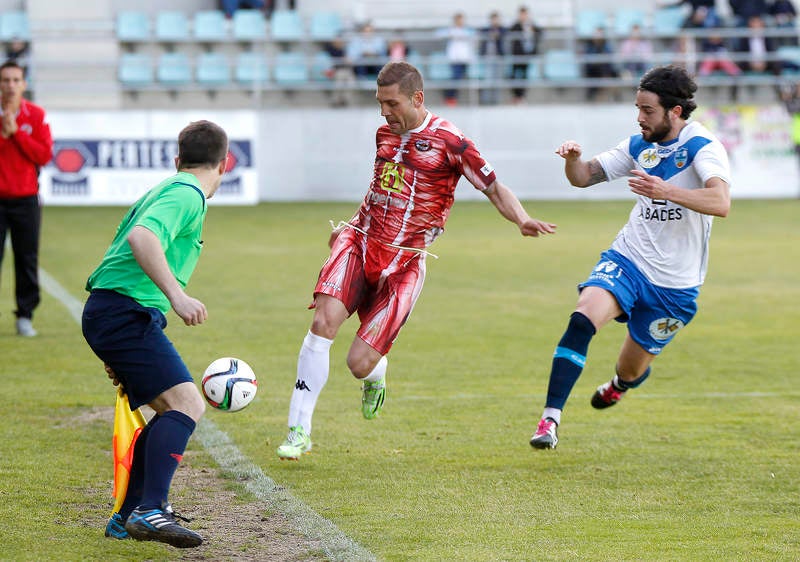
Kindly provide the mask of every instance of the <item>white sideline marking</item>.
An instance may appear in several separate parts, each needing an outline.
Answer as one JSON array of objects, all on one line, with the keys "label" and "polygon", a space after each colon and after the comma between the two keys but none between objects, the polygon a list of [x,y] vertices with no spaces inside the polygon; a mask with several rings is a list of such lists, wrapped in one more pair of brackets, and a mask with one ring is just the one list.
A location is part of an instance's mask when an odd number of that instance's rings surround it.
[{"label": "white sideline marking", "polygon": [[[205,416],[198,425],[194,434],[220,467],[234,476],[236,480],[246,482],[245,486],[248,491],[284,515],[297,530],[308,538],[320,542],[320,546],[330,560],[353,561],[375,561],[376,557],[346,535],[330,521],[316,513],[266,475],[243,455],[224,432],[218,429],[212,421]],[[39,276],[41,287],[65,306],[75,321],[80,325],[83,307],[83,303],[71,295],[51,276],[44,269],[39,269]]]}]

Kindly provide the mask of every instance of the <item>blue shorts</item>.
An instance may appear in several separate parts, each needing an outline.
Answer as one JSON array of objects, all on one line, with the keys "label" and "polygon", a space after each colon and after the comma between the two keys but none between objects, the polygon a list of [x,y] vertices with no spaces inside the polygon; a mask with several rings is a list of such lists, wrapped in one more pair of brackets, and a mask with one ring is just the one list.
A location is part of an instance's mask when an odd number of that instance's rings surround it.
[{"label": "blue shorts", "polygon": [[130,297],[108,290],[92,290],[84,307],[82,318],[82,328],[85,339],[96,355],[113,370],[127,394],[132,410],[151,402],[165,391],[183,382],[194,382],[191,374],[176,350],[163,331],[167,324],[165,316],[156,308],[144,307]]},{"label": "blue shorts", "polygon": [[656,355],[669,343],[679,330],[689,323],[697,311],[696,299],[699,293],[699,287],[687,289],[673,289],[660,287],[652,284],[632,262],[616,251],[609,250],[601,254],[601,258],[586,281],[579,285],[579,289],[589,286],[601,287],[613,294],[624,313],[615,320],[628,324],[628,330],[631,338],[649,353]]}]

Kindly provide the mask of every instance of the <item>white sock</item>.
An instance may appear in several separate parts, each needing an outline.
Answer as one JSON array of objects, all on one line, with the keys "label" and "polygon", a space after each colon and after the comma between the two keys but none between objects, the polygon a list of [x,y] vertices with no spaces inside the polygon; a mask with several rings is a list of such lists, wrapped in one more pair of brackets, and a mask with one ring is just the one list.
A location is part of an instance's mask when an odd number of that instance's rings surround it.
[{"label": "white sock", "polygon": [[382,356],[368,376],[360,380],[367,382],[376,382],[381,380],[385,376],[387,369],[388,361],[386,356]]},{"label": "white sock", "polygon": [[560,425],[561,419],[561,414],[562,410],[550,407],[546,407],[543,412],[542,419],[546,418],[550,418],[554,420],[558,426]]},{"label": "white sock", "polygon": [[309,331],[305,337],[298,357],[297,368],[297,380],[292,394],[289,411],[288,424],[290,428],[301,425],[307,434],[311,433],[312,426],[311,421],[317,400],[328,378],[330,361],[329,352],[333,340],[318,336]]}]

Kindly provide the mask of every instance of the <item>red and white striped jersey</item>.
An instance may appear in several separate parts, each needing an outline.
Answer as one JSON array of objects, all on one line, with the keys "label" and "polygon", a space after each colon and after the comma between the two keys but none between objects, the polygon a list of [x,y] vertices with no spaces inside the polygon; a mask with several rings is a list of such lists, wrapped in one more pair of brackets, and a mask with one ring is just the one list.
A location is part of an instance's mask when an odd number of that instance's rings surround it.
[{"label": "red and white striped jersey", "polygon": [[454,193],[459,180],[462,175],[478,190],[485,191],[495,180],[494,170],[483,158],[472,141],[450,122],[429,113],[420,126],[401,135],[393,134],[387,125],[380,126],[376,134],[376,153],[373,178],[368,192],[358,212],[351,222],[373,238],[385,243],[406,247],[427,248],[443,230],[454,200]]}]

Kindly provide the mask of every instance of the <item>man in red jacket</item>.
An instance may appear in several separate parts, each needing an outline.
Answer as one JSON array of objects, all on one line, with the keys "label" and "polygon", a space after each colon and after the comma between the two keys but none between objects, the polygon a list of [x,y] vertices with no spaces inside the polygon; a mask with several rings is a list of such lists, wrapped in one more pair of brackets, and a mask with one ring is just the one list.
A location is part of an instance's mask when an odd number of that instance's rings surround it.
[{"label": "man in red jacket", "polygon": [[32,325],[33,311],[40,301],[40,291],[38,277],[38,256],[41,216],[41,210],[38,195],[38,170],[52,158],[53,142],[49,126],[45,120],[45,111],[40,107],[22,98],[27,85],[23,68],[13,60],[0,65],[0,190],[0,264],[4,253],[6,233],[10,232],[15,267],[16,325],[17,333],[22,336],[31,337],[37,334]]}]

